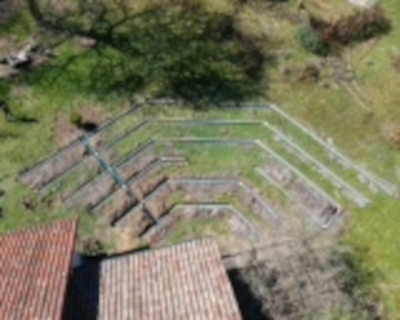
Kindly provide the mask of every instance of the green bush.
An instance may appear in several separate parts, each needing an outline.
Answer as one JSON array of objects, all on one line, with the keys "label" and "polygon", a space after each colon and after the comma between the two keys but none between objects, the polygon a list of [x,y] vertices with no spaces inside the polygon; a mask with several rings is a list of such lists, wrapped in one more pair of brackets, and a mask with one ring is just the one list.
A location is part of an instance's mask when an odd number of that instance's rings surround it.
[{"label": "green bush", "polygon": [[5,101],[8,100],[11,89],[11,84],[8,82],[4,80],[0,80],[0,100],[1,100]]},{"label": "green bush", "polygon": [[93,238],[89,238],[82,241],[82,255],[88,257],[94,257],[103,255],[105,250],[102,244],[99,240]]},{"label": "green bush", "polygon": [[301,46],[307,51],[316,55],[325,56],[329,53],[329,49],[318,32],[313,29],[311,25],[306,25],[299,28],[297,35],[297,39]]},{"label": "green bush", "polygon": [[70,116],[70,122],[76,126],[76,127],[81,128],[82,124],[82,118],[81,114],[77,113],[78,112],[73,112]]}]

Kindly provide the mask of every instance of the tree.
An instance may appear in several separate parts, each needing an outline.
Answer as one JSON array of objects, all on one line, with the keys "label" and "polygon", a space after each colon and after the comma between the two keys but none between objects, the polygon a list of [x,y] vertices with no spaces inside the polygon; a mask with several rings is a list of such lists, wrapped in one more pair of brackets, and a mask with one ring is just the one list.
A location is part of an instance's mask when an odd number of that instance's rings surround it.
[{"label": "tree", "polygon": [[195,1],[171,1],[163,5],[148,5],[139,12],[135,11],[124,1],[107,2],[98,0],[80,1],[75,9],[64,14],[49,10],[43,11],[36,0],[28,0],[31,13],[41,27],[54,35],[67,35],[92,39],[94,44],[88,51],[77,53],[77,59],[85,55],[88,60],[86,71],[81,77],[85,78],[86,89],[99,93],[119,92],[130,93],[139,90],[152,88],[152,94],[182,99],[193,102],[198,106],[222,100],[240,100],[254,94],[263,76],[264,55],[256,40],[245,35],[236,28],[234,18],[220,13],[211,13]]}]

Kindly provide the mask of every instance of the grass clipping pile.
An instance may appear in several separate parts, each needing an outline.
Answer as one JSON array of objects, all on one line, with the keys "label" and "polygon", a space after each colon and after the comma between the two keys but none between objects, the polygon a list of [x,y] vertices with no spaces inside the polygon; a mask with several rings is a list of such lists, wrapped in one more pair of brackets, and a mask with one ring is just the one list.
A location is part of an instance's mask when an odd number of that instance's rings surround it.
[{"label": "grass clipping pile", "polygon": [[288,320],[311,319],[383,319],[375,305],[371,288],[375,277],[374,273],[367,269],[355,253],[347,249],[338,251],[329,247],[314,249],[307,244],[296,242],[249,252],[243,255],[225,258],[229,273],[244,319],[256,320],[260,319]]}]

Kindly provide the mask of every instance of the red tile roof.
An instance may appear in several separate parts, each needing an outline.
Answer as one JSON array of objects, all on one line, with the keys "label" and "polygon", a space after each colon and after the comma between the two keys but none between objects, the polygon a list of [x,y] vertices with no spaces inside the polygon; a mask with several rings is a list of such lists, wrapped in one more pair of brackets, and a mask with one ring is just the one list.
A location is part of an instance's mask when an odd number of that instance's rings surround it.
[{"label": "red tile roof", "polygon": [[62,220],[54,223],[0,236],[0,319],[9,320],[57,320],[62,318],[64,299],[74,246],[77,226],[77,220]]},{"label": "red tile roof", "polygon": [[98,319],[105,320],[126,320],[130,319],[151,320],[210,320],[214,319],[223,320],[237,320],[242,319],[228,276],[222,262],[216,241],[210,239],[206,239],[188,242],[180,245],[155,250],[151,250],[109,259],[102,262],[100,268],[100,289]]}]

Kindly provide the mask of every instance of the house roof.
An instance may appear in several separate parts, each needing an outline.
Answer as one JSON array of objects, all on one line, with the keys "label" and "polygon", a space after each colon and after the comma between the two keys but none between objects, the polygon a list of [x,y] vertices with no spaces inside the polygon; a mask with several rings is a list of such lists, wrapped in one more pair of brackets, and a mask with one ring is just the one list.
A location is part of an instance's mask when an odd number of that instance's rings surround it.
[{"label": "house roof", "polygon": [[148,320],[208,320],[212,319],[225,320],[237,320],[242,319],[230,282],[220,256],[219,250],[215,241],[211,239],[204,239],[187,242],[179,245],[153,250],[148,250],[105,259],[96,266],[95,263],[85,265],[81,270],[76,272],[69,291],[69,315],[66,319],[75,319],[80,315],[84,315],[86,319],[111,320],[129,320],[133,319]]},{"label": "house roof", "polygon": [[100,293],[99,300],[99,320],[118,320],[139,319],[143,320],[168,319],[179,320],[187,319],[206,320],[213,319],[226,320],[241,319],[239,309],[225,269],[221,260],[219,250],[216,241],[209,239],[188,242],[180,245],[150,251],[146,251],[104,261],[101,267]]},{"label": "house roof", "polygon": [[30,320],[61,320],[66,288],[74,246],[77,226],[77,220],[63,220],[51,224],[38,226],[33,228],[0,236],[0,254],[1,258],[0,269],[0,319],[15,320],[25,319]]}]

